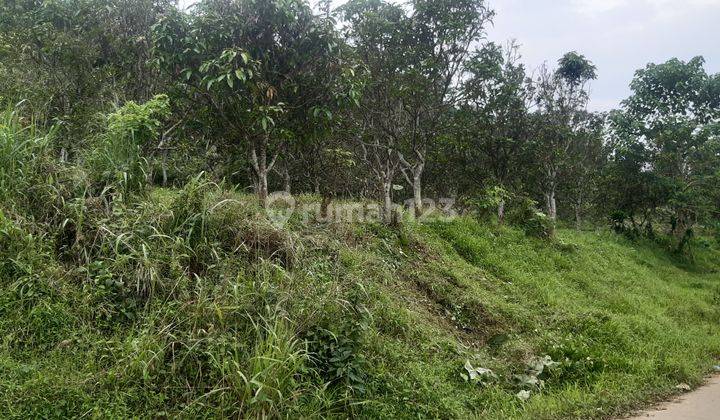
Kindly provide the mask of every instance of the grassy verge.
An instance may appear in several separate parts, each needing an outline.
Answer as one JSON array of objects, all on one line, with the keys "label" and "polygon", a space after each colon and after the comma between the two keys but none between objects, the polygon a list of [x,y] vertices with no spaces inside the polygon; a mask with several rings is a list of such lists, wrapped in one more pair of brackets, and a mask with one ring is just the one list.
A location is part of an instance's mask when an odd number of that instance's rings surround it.
[{"label": "grassy verge", "polygon": [[[409,222],[395,229],[372,223],[326,224],[292,218],[282,229],[272,225],[248,199],[197,179],[182,190],[155,190],[143,197],[112,203],[75,199],[64,202],[58,216],[44,224],[6,208],[0,220],[0,416],[7,418],[86,416],[119,417],[322,416],[326,417],[561,418],[610,417],[673,392],[679,383],[698,385],[720,355],[720,252],[710,246],[697,250],[695,265],[682,264],[651,243],[633,243],[605,231],[587,232],[560,230],[555,241],[535,240],[512,228],[497,228],[464,217],[451,221]],[[492,370],[469,381],[466,365]]]}]

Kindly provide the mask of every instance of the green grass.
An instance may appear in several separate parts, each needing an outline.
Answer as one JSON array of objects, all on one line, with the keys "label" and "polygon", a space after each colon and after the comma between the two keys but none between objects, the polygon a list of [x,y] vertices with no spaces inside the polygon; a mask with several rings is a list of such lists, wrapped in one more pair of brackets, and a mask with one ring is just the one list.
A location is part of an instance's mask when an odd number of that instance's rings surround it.
[{"label": "green grass", "polygon": [[[720,352],[720,337],[716,328],[719,319],[720,287],[717,266],[693,267],[692,272],[673,262],[664,251],[650,244],[636,245],[604,232],[560,231],[555,244],[528,239],[512,229],[494,230],[470,220],[460,220],[450,223],[436,223],[414,229],[417,243],[433,249],[440,258],[413,264],[416,270],[402,276],[405,280],[392,301],[397,302],[419,289],[419,296],[410,303],[403,302],[392,310],[409,312],[414,328],[413,339],[380,339],[394,350],[378,352],[407,355],[390,371],[388,378],[398,378],[396,389],[426,388],[433,399],[410,400],[407,405],[389,400],[380,412],[395,415],[428,410],[435,415],[537,418],[605,417],[624,412],[642,402],[668,394],[679,383],[699,384]],[[459,379],[461,361],[467,358],[506,375],[523,370],[523,362],[534,355],[546,355],[561,363],[546,380],[546,387],[524,404],[512,396],[512,390],[496,386],[480,389]],[[400,373],[407,362],[410,375]],[[717,265],[718,252],[710,251]]]},{"label": "green grass", "polygon": [[[695,264],[682,263],[651,242],[632,242],[603,230],[579,232],[561,229],[553,242],[530,238],[514,228],[493,226],[465,218],[390,228],[374,223],[324,224],[293,217],[285,228],[277,228],[264,217],[251,199],[197,178],[183,190],[156,190],[108,205],[88,199],[64,200],[52,221],[29,220],[18,207],[4,208],[0,227],[0,418],[89,416],[94,417],[276,417],[609,418],[673,393],[680,382],[698,386],[720,355],[720,252],[710,247],[697,248]],[[543,373],[544,386],[522,402],[512,376],[526,372],[529,360],[547,355],[559,363]],[[492,369],[498,378],[483,385],[463,380],[465,362]]]}]

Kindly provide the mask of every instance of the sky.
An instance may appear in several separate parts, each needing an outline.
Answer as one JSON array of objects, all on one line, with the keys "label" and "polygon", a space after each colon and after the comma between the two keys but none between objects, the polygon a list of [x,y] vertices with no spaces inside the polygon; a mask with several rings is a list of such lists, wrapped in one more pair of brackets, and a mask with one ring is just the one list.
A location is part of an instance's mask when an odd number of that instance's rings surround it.
[{"label": "sky", "polygon": [[502,44],[511,39],[516,39],[521,46],[522,60],[531,71],[545,62],[553,66],[566,51],[577,51],[589,59],[598,67],[598,78],[591,86],[590,109],[600,111],[616,108],[622,100],[630,96],[629,84],[636,70],[651,62],[660,63],[675,57],[685,61],[701,54],[706,60],[705,69],[712,74],[720,72],[720,0],[487,0],[496,13],[493,26],[488,28],[488,39]]},{"label": "sky", "polygon": [[[685,61],[701,54],[706,60],[706,70],[711,74],[720,73],[720,0],[487,0],[490,7],[496,11],[493,25],[488,28],[487,39],[502,44],[513,39],[520,43],[522,60],[531,72],[545,62],[552,67],[565,52],[577,51],[592,61],[598,69],[598,78],[591,86],[591,100],[588,108],[594,111],[604,111],[618,107],[621,101],[630,95],[629,85],[635,72],[649,63],[661,63],[675,57]],[[344,4],[343,0],[333,0],[333,6]],[[180,0],[181,5],[195,2],[192,0]]]}]

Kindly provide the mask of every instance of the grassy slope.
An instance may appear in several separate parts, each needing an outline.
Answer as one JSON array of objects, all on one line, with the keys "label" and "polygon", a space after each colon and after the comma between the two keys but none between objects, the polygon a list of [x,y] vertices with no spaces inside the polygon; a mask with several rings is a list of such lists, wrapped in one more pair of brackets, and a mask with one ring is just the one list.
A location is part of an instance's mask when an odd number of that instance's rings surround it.
[{"label": "grassy slope", "polygon": [[[438,416],[480,414],[490,417],[516,417],[539,418],[608,416],[665,393],[681,382],[696,384],[720,352],[719,318],[720,288],[717,266],[707,266],[699,272],[688,271],[673,264],[663,252],[650,245],[637,246],[606,233],[559,232],[560,246],[525,238],[509,228],[498,233],[467,219],[449,224],[439,223],[417,229],[419,242],[428,241],[440,257],[415,266],[397,291],[396,299],[401,302],[408,291],[421,290],[420,298],[410,304],[402,303],[395,310],[408,307],[421,338],[408,340],[380,336],[378,340],[393,349],[392,354],[406,354],[413,373],[396,381],[398,367],[386,378],[400,389],[419,386],[435,399],[425,407],[399,406],[388,401],[385,407],[396,415],[410,410],[434,410]],[[522,404],[509,393],[490,388],[481,391],[457,378],[462,358],[478,361],[472,365],[490,367],[505,374],[522,372],[522,362],[534,355],[548,354],[564,364],[550,377],[542,394]],[[454,326],[470,325],[471,334],[454,332],[438,314],[444,314],[449,305],[451,318],[466,320]],[[380,349],[379,354],[391,353]]]},{"label": "grassy slope", "polygon": [[[653,244],[634,244],[609,233],[561,230],[555,243],[531,239],[511,228],[496,229],[468,219],[404,225],[399,231],[372,224],[339,225],[303,224],[294,219],[284,231],[251,221],[246,199],[215,192],[203,195],[199,217],[177,214],[196,195],[157,190],[145,203],[118,209],[112,217],[83,222],[94,233],[96,267],[78,266],[59,259],[43,235],[26,233],[17,249],[4,250],[15,265],[5,265],[0,291],[0,417],[88,415],[119,417],[133,416],[324,415],[328,416],[538,418],[608,417],[674,391],[678,383],[698,384],[720,354],[720,252],[709,249],[699,251],[697,265],[682,267]],[[347,341],[363,390],[348,391],[342,384],[347,375],[327,386],[328,374],[304,359],[303,344],[309,333],[326,330]],[[548,355],[561,363],[547,376],[545,388],[522,403],[509,381],[532,357]],[[461,379],[465,361],[493,369],[501,379],[485,388]],[[187,220],[202,221],[197,229],[187,229]],[[12,230],[5,221],[5,247]],[[107,245],[95,245],[103,234]]]}]

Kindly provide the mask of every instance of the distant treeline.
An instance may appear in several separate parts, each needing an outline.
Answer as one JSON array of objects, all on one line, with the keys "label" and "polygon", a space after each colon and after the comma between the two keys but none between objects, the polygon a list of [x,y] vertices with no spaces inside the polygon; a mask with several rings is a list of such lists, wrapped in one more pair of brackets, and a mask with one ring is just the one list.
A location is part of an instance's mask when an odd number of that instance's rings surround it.
[{"label": "distant treeline", "polygon": [[392,223],[394,203],[407,202],[420,215],[425,197],[451,197],[467,209],[505,219],[506,210],[538,207],[553,225],[558,219],[581,225],[586,221],[612,223],[615,229],[632,235],[667,235],[680,250],[700,229],[712,229],[720,219],[720,75],[707,74],[702,56],[686,62],[674,59],[638,70],[632,82],[632,95],[611,113],[588,112],[589,86],[599,70],[580,52],[568,52],[553,65],[530,70],[521,65],[518,45],[501,46],[484,39],[495,14],[483,0],[415,0],[402,4],[378,0],[352,0],[333,10],[328,0],[312,6],[304,0],[203,0],[184,11],[170,0],[16,0],[0,4],[0,100],[17,115],[18,124],[52,132],[49,146],[58,161],[84,165],[95,175],[90,192],[105,195],[119,181],[127,191],[142,189],[147,182],[159,185],[181,184],[202,171],[241,187],[251,187],[264,206],[270,190],[318,193],[327,207],[335,197],[379,199],[387,221]]}]

